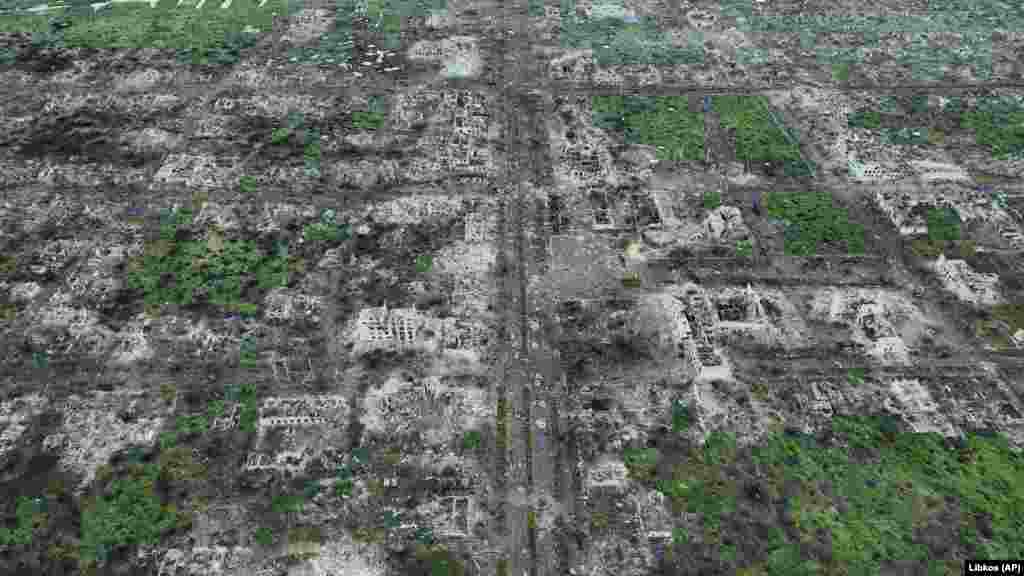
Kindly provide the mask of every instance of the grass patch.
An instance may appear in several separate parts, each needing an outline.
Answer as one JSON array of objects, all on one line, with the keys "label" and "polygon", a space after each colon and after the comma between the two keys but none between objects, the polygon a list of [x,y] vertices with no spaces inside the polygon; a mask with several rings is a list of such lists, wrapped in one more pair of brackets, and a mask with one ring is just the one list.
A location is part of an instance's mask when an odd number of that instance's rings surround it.
[{"label": "grass patch", "polygon": [[789,254],[800,256],[814,255],[821,244],[838,243],[845,245],[846,251],[851,254],[862,254],[864,250],[864,230],[862,225],[849,222],[847,210],[834,205],[831,195],[825,192],[802,192],[800,193],[770,193],[765,204],[769,216],[788,222],[785,234],[785,251]]},{"label": "grass patch", "polygon": [[274,536],[272,530],[267,527],[259,527],[254,534],[254,540],[260,545],[266,547],[271,546],[274,541]]},{"label": "grass patch", "polygon": [[686,431],[692,424],[694,420],[690,407],[683,403],[675,400],[672,405],[671,420],[673,432],[677,433]]},{"label": "grass patch", "polygon": [[866,372],[864,368],[852,368],[848,370],[847,379],[848,383],[852,386],[859,386],[864,384],[865,380],[865,372]]},{"label": "grass patch", "polygon": [[386,117],[384,113],[380,112],[362,111],[353,111],[351,118],[351,125],[354,129],[361,130],[376,130],[380,128],[384,125]]},{"label": "grass patch", "polygon": [[44,528],[47,522],[46,499],[22,497],[18,497],[15,512],[15,523],[14,527],[0,526],[0,546],[23,547],[30,545],[34,540],[36,535]]},{"label": "grass patch", "polygon": [[162,503],[154,488],[160,473],[158,465],[131,465],[128,477],[114,479],[102,493],[85,499],[82,506],[81,525],[80,557],[84,564],[103,563],[115,547],[157,543],[163,535],[187,523],[188,518],[173,505]]},{"label": "grass patch", "polygon": [[625,464],[629,473],[630,477],[639,482],[647,482],[653,480],[657,465],[661,457],[660,452],[654,448],[647,448],[643,449],[629,449],[625,450],[624,457]]},{"label": "grass patch", "polygon": [[790,142],[783,131],[773,123],[769,112],[767,99],[762,96],[747,96],[717,95],[712,98],[713,109],[719,114],[722,127],[734,131],[736,142],[736,156],[740,161],[763,162],[802,163],[798,148]]},{"label": "grass patch", "polygon": [[415,268],[418,273],[424,273],[428,272],[432,269],[433,261],[432,256],[428,255],[420,255],[416,257],[415,264]]},{"label": "grass patch", "polygon": [[482,435],[480,431],[474,430],[466,432],[463,437],[462,445],[464,450],[469,451],[474,451],[480,448],[482,440]]},{"label": "grass patch", "polygon": [[645,16],[632,23],[612,17],[582,18],[577,16],[574,8],[575,2],[562,2],[561,7],[560,30],[560,40],[563,47],[593,50],[595,62],[600,66],[613,65],[646,64],[659,65],[690,64],[704,62],[704,44],[692,38],[687,46],[676,46],[659,28],[657,17]]},{"label": "grass patch", "polygon": [[38,42],[45,45],[75,48],[122,49],[167,49],[177,51],[179,60],[196,64],[231,64],[239,61],[241,53],[258,41],[259,33],[271,31],[274,12],[288,14],[288,3],[283,0],[273,0],[261,7],[257,0],[234,0],[228,9],[220,9],[221,2],[208,2],[198,11],[193,4],[178,7],[175,0],[165,0],[152,7],[146,3],[112,4],[95,11],[87,7],[60,10],[51,15],[5,17],[1,30],[34,32],[39,35]]},{"label": "grass patch", "polygon": [[274,255],[264,255],[252,241],[214,241],[216,234],[211,234],[211,241],[180,240],[181,236],[188,237],[192,215],[191,210],[186,208],[167,215],[158,240],[147,242],[144,255],[129,262],[127,283],[130,288],[143,291],[145,305],[155,308],[167,303],[188,306],[200,301],[230,309],[237,309],[244,289],[255,287],[266,290],[287,284],[287,259]]},{"label": "grass patch", "polygon": [[[918,434],[903,432],[898,422],[889,416],[835,416],[827,441],[794,432],[773,432],[761,445],[739,451],[730,435],[714,433],[703,448],[691,448],[684,463],[674,467],[672,479],[659,481],[659,489],[669,497],[674,508],[699,514],[705,544],[721,549],[727,538],[742,545],[742,534],[731,532],[745,510],[738,510],[737,499],[747,475],[736,476],[734,464],[749,458],[759,471],[757,477],[765,498],[782,507],[787,531],[776,525],[767,526],[768,551],[754,561],[772,574],[819,574],[840,566],[845,574],[880,574],[883,564],[897,558],[927,568],[934,558],[965,557],[1020,557],[1024,552],[1024,538],[1018,528],[1024,520],[1024,459],[1000,436],[968,434],[962,444],[953,444],[934,433]],[[947,542],[925,543],[918,535],[939,529],[953,534],[953,549],[941,549]],[[813,544],[824,537],[831,543],[829,558],[821,557]]]},{"label": "grass patch", "polygon": [[840,63],[838,64],[833,64],[832,69],[832,74],[834,79],[839,82],[845,82],[849,81],[850,73],[850,67],[849,63]]},{"label": "grass patch", "polygon": [[933,242],[939,242],[956,241],[960,240],[961,232],[961,220],[956,210],[951,207],[929,209],[926,217],[928,232],[928,238]]},{"label": "grass patch", "polygon": [[593,119],[595,126],[623,133],[627,143],[655,146],[658,160],[679,161],[689,160],[696,161],[704,160],[704,119],[702,113],[689,112],[686,97],[596,96],[592,98]]},{"label": "grass patch", "polygon": [[703,194],[703,205],[706,210],[714,210],[722,205],[721,193],[717,191],[710,191]]},{"label": "grass patch", "polygon": [[753,243],[749,240],[739,240],[736,245],[736,253],[738,257],[745,258],[750,258],[753,253]]},{"label": "grass patch", "polygon": [[981,100],[975,109],[965,112],[961,117],[961,127],[973,131],[978,144],[988,147],[996,159],[1004,159],[1024,153],[1024,105],[1012,99],[987,98]]}]

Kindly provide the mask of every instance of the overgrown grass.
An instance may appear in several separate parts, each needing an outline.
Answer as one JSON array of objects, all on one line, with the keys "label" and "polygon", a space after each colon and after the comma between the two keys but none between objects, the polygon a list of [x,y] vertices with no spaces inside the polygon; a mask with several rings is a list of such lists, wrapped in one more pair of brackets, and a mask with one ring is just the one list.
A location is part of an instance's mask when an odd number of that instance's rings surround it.
[{"label": "overgrown grass", "polygon": [[480,448],[482,440],[482,435],[480,431],[475,430],[471,430],[464,433],[462,444],[464,450],[469,451],[474,451]]},{"label": "overgrown grass", "polygon": [[259,34],[269,32],[272,27],[273,13],[289,14],[289,3],[285,0],[273,0],[260,7],[258,0],[233,0],[230,7],[221,10],[221,1],[208,1],[199,10],[191,3],[178,7],[176,0],[163,0],[152,8],[146,3],[115,3],[94,11],[87,6],[53,11],[53,15],[5,17],[0,30],[37,32],[40,44],[73,48],[126,49],[154,48],[176,50],[180,60],[200,64],[230,64],[238,61],[242,51],[258,42]]},{"label": "overgrown grass", "polygon": [[22,547],[30,545],[38,533],[47,524],[46,500],[23,497],[18,497],[15,514],[16,518],[14,527],[0,526],[0,546]]},{"label": "overgrown grass", "polygon": [[785,234],[785,251],[790,254],[800,256],[808,256],[816,253],[820,245],[830,243],[842,243],[849,254],[862,254],[864,250],[864,234],[863,225],[849,222],[847,210],[834,205],[831,195],[825,192],[801,192],[799,193],[770,193],[767,198],[766,209],[770,216],[788,222]]},{"label": "overgrown grass", "polygon": [[191,223],[191,210],[186,208],[169,215],[162,228],[160,238],[147,243],[144,255],[130,262],[128,268],[128,286],[142,291],[146,305],[154,307],[169,303],[186,306],[202,301],[231,310],[238,310],[244,289],[251,287],[267,290],[288,284],[288,261],[286,256],[263,254],[252,241],[225,241],[214,231],[208,241],[180,240],[179,231],[189,232],[184,228]]},{"label": "overgrown grass", "polygon": [[749,96],[715,95],[712,100],[713,109],[719,114],[721,125],[725,128],[735,131],[737,160],[754,162],[778,162],[798,164],[802,162],[798,148],[789,141],[783,131],[773,123],[769,112],[767,99],[762,96]]},{"label": "overgrown grass", "polygon": [[977,143],[989,148],[996,159],[1003,159],[1024,153],[1024,105],[1011,99],[999,99],[992,98],[981,100],[976,108],[963,114],[961,118],[961,127],[974,131]]},{"label": "overgrown grass", "polygon": [[[886,561],[905,560],[924,568],[951,557],[1010,558],[1024,555],[1024,535],[1018,530],[1024,520],[1024,458],[1002,438],[970,434],[959,448],[935,434],[905,433],[890,416],[834,417],[828,441],[796,433],[772,433],[764,443],[751,449],[737,450],[735,439],[726,434],[713,434],[704,447],[691,449],[684,463],[674,467],[672,479],[659,481],[659,489],[669,496],[674,509],[698,513],[704,532],[704,544],[712,546],[742,537],[729,533],[746,512],[737,510],[741,489],[749,480],[746,475],[736,475],[736,466],[749,458],[757,467],[764,497],[783,507],[787,531],[771,525],[766,555],[753,563],[767,573],[784,575],[830,573],[841,568],[844,574],[877,575]],[[919,536],[929,530],[947,531],[954,536],[953,550],[942,549],[946,542],[925,543]],[[813,543],[824,537],[831,543],[829,558],[816,555]]]},{"label": "overgrown grass", "polygon": [[961,230],[961,220],[956,210],[951,207],[945,207],[941,208],[933,208],[929,210],[926,217],[929,241],[937,242],[947,242],[960,240]]},{"label": "overgrown grass", "polygon": [[[981,97],[974,106],[969,106],[965,98],[953,97],[943,108],[944,113],[953,115],[962,129],[973,131],[977,144],[987,147],[996,159],[1005,159],[1013,155],[1024,153],[1024,105],[1011,98],[993,97]],[[921,123],[928,120],[927,96],[917,95],[912,99],[909,109],[901,122],[910,126],[885,128],[884,132],[887,142],[897,145],[942,145],[946,135],[940,130]],[[860,109],[850,114],[847,119],[849,127],[859,127],[880,130],[882,125],[882,115],[892,115],[896,114],[893,99],[885,99],[880,110]]]},{"label": "overgrown grass", "polygon": [[691,64],[704,62],[704,45],[693,37],[687,46],[677,46],[660,30],[656,17],[645,16],[632,23],[619,19],[606,17],[582,18],[577,16],[574,7],[575,2],[563,2],[561,6],[560,31],[560,40],[563,47],[571,48],[592,49],[596,63],[600,66],[630,64],[649,64],[658,65]]},{"label": "overgrown grass", "polygon": [[657,157],[662,160],[677,161],[689,160],[698,161],[704,159],[704,123],[703,114],[689,112],[686,97],[596,96],[592,98],[593,121],[596,126],[623,133],[627,143],[655,146]]},{"label": "overgrown grass", "polygon": [[383,112],[367,111],[353,111],[351,115],[351,125],[354,129],[363,130],[376,130],[382,127],[385,122],[386,116]]},{"label": "overgrown grass", "polygon": [[710,191],[703,194],[703,205],[706,210],[714,210],[722,205],[721,193],[717,191]]},{"label": "overgrown grass", "polygon": [[164,534],[189,523],[187,515],[172,504],[163,504],[154,487],[161,471],[156,464],[140,465],[129,466],[129,476],[115,479],[103,493],[83,499],[81,525],[80,557],[84,564],[103,563],[115,547],[157,543]]},{"label": "overgrown grass", "polygon": [[653,480],[658,462],[661,457],[660,452],[654,448],[636,449],[632,448],[626,450],[624,454],[624,461],[631,478],[639,482],[647,482]]}]

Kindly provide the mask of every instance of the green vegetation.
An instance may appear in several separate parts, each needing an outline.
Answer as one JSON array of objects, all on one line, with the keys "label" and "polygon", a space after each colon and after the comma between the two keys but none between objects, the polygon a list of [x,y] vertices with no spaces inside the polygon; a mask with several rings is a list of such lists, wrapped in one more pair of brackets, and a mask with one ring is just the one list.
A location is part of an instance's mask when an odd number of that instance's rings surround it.
[{"label": "green vegetation", "polygon": [[848,370],[848,375],[847,379],[849,384],[853,386],[859,386],[865,383],[865,368],[852,368]]},{"label": "green vegetation", "polygon": [[425,273],[431,270],[433,262],[432,256],[428,255],[420,255],[416,257],[415,264],[416,271],[419,273]]},{"label": "green vegetation", "polygon": [[69,6],[50,15],[5,17],[0,28],[5,31],[34,32],[34,43],[41,47],[96,48],[150,48],[176,50],[179,61],[202,65],[224,65],[238,62],[242,52],[256,44],[262,32],[270,31],[274,12],[285,15],[289,9],[288,2],[277,0],[259,6],[258,0],[235,0],[229,8],[221,9],[219,2],[208,2],[199,10],[192,4],[179,7],[174,0],[165,0],[152,7],[147,4],[112,4],[95,11],[87,6]]},{"label": "green vegetation", "polygon": [[434,543],[435,539],[433,534],[433,530],[429,527],[423,526],[416,529],[414,537],[416,541],[422,544],[427,545]]},{"label": "green vegetation", "polygon": [[688,429],[693,422],[693,417],[689,406],[677,400],[673,402],[671,415],[672,427],[673,432],[682,432]]},{"label": "green vegetation", "polygon": [[258,410],[257,391],[255,385],[251,384],[244,384],[240,385],[232,385],[225,388],[225,398],[226,402],[236,402],[240,404],[239,419],[239,428],[245,432],[255,432],[258,418]]},{"label": "green vegetation", "polygon": [[976,337],[987,339],[994,348],[1002,350],[1012,346],[1010,338],[1017,331],[1024,328],[1024,304],[1011,303],[997,305],[989,309],[989,317],[977,320],[975,324]]},{"label": "green vegetation", "polygon": [[580,18],[575,12],[575,1],[563,1],[561,5],[560,40],[563,48],[592,49],[595,61],[599,66],[640,64],[659,65],[690,64],[703,62],[705,48],[696,35],[692,36],[688,46],[675,46],[670,38],[658,29],[657,17],[643,16],[635,22],[629,22],[613,17]]},{"label": "green vegetation", "polygon": [[642,286],[642,280],[639,272],[633,271],[625,274],[622,280],[623,287],[628,288],[638,288]]},{"label": "green vegetation", "polygon": [[292,494],[282,494],[273,497],[271,504],[271,508],[276,514],[296,513],[301,512],[304,501],[302,495]]},{"label": "green vegetation", "polygon": [[894,145],[923,145],[929,143],[929,130],[924,127],[903,127],[886,130],[885,134],[887,142]]},{"label": "green vegetation", "polygon": [[351,123],[352,127],[359,130],[377,130],[383,126],[386,118],[386,114],[379,112],[357,111],[352,111]]},{"label": "green vegetation", "polygon": [[[769,574],[818,574],[841,566],[846,574],[879,574],[883,563],[898,558],[926,567],[933,558],[966,557],[1017,557],[1024,553],[1024,538],[1018,530],[1024,518],[1024,486],[1019,480],[1024,472],[1024,459],[1000,436],[968,434],[963,444],[951,443],[935,433],[918,434],[902,432],[899,422],[888,416],[834,417],[831,431],[821,439],[793,432],[773,432],[762,445],[740,451],[730,434],[713,433],[705,446],[690,448],[685,461],[673,469],[672,478],[658,481],[659,489],[669,497],[674,510],[698,513],[704,533],[704,545],[724,547],[726,537],[736,542],[742,533],[733,533],[750,503],[739,504],[740,489],[748,490],[753,477],[735,472],[740,459],[751,458],[758,468],[758,498],[782,506],[787,530],[769,525],[769,550],[757,563]],[[943,540],[923,540],[920,535],[942,531],[959,538],[950,551]],[[810,544],[823,537],[831,544],[831,558],[818,557]]]},{"label": "green vegetation", "polygon": [[242,176],[239,180],[239,189],[242,193],[247,194],[254,194],[257,188],[257,183],[256,179],[252,176]]},{"label": "green vegetation", "polygon": [[595,126],[623,133],[627,143],[655,146],[658,159],[671,161],[704,160],[704,123],[703,114],[688,111],[687,97],[595,96],[592,100],[593,121]]},{"label": "green vegetation", "polygon": [[[998,159],[1005,159],[1024,152],[1024,104],[1010,98],[980,97],[976,105],[970,107],[963,98],[954,97],[942,107],[943,113],[953,115],[959,122],[960,128],[973,131],[977,143],[990,149],[993,156]],[[881,115],[905,116],[905,120],[911,122],[911,126],[893,127],[884,130],[885,139],[892,145],[942,145],[947,135],[940,129],[919,123],[928,120],[928,103],[926,95],[916,95],[911,101],[907,114],[901,113],[894,99],[890,98],[883,100],[881,108],[877,111],[863,109],[848,115],[848,125],[876,130],[881,129]]]},{"label": "green vegetation", "polygon": [[708,191],[703,194],[703,205],[706,210],[713,210],[722,205],[721,193],[717,191]]},{"label": "green vegetation", "polygon": [[292,135],[291,129],[284,127],[278,127],[271,134],[271,139],[270,141],[272,145],[282,145],[288,143]]},{"label": "green vegetation", "polygon": [[16,518],[15,526],[11,528],[0,526],[0,546],[9,546],[14,547],[27,546],[32,543],[35,535],[45,526],[47,521],[46,506],[46,500],[41,498],[30,498],[22,496],[18,498],[15,512]]},{"label": "green vegetation", "polygon": [[832,70],[833,78],[839,82],[845,82],[849,81],[850,71],[850,63],[838,63],[833,65]]},{"label": "green vegetation", "polygon": [[246,368],[252,368],[257,366],[258,362],[258,357],[256,345],[251,334],[246,334],[241,339],[239,347],[239,366]]},{"label": "green vegetation", "polygon": [[341,225],[337,224],[334,210],[327,209],[323,212],[319,221],[305,226],[303,232],[303,236],[307,241],[320,242],[338,242],[348,240],[351,236],[351,226],[348,224]]},{"label": "green vegetation", "polygon": [[438,544],[428,545],[418,543],[414,544],[413,566],[407,566],[403,573],[415,575],[444,576],[463,576],[466,572],[465,566],[461,563],[455,554],[446,547]]},{"label": "green vegetation", "polygon": [[748,258],[752,256],[753,252],[753,243],[749,240],[741,240],[737,242],[736,249],[736,253],[738,257],[744,258]]},{"label": "green vegetation", "polygon": [[473,451],[479,449],[482,439],[482,435],[480,431],[474,430],[465,432],[462,444],[464,450]]},{"label": "green vegetation", "polygon": [[946,243],[943,241],[933,241],[926,238],[917,238],[911,241],[911,249],[913,253],[919,257],[924,258],[933,259],[944,253]]},{"label": "green vegetation", "polygon": [[933,208],[928,211],[927,216],[928,239],[934,242],[943,242],[956,241],[960,239],[961,227],[961,220],[956,210],[951,207],[944,207],[942,208]]},{"label": "green vegetation", "polygon": [[158,462],[160,473],[160,478],[177,484],[192,482],[202,478],[206,471],[205,467],[194,459],[190,448],[183,446],[177,446],[161,452]]},{"label": "green vegetation", "polygon": [[850,128],[860,128],[877,129],[881,127],[881,115],[878,111],[870,110],[859,110],[852,113],[847,116],[847,123]]},{"label": "green vegetation", "polygon": [[157,465],[131,465],[128,477],[113,479],[107,488],[97,495],[85,498],[82,503],[80,557],[85,564],[102,563],[115,547],[129,545],[156,544],[162,535],[180,526],[189,519],[172,504],[164,505],[154,490],[160,471]]},{"label": "green vegetation", "polygon": [[610,523],[609,517],[607,513],[602,511],[596,511],[591,516],[591,529],[595,531],[601,531],[607,529]]},{"label": "green vegetation", "polygon": [[980,101],[975,109],[961,115],[961,127],[972,130],[978,144],[988,147],[995,158],[1004,159],[1024,153],[1024,104],[1009,98],[1004,99],[988,98]]},{"label": "green vegetation", "polygon": [[259,527],[254,534],[254,540],[260,545],[266,547],[271,546],[274,541],[274,536],[272,530],[267,527]]},{"label": "green vegetation", "polygon": [[713,109],[720,115],[721,125],[725,128],[735,131],[736,145],[736,155],[739,160],[753,162],[777,162],[797,164],[802,162],[798,147],[790,142],[783,130],[774,123],[768,107],[768,100],[762,96],[743,96],[717,95],[712,98]]},{"label": "green vegetation", "polygon": [[849,222],[847,210],[834,206],[831,195],[824,192],[805,192],[803,193],[770,193],[767,198],[766,207],[768,214],[773,217],[787,222],[785,241],[785,249],[787,253],[799,256],[807,256],[815,254],[819,246],[824,243],[840,242],[844,244],[849,254],[860,254],[864,252],[864,231],[862,225]]},{"label": "green vegetation", "polygon": [[350,477],[345,479],[338,479],[335,484],[335,495],[340,498],[346,498],[351,497],[354,487],[354,481]]},{"label": "green vegetation", "polygon": [[661,456],[659,451],[654,448],[649,448],[639,449],[631,448],[625,450],[624,455],[625,464],[629,473],[630,477],[639,482],[647,482],[654,479],[656,468]]},{"label": "green vegetation", "polygon": [[130,262],[128,268],[128,286],[143,291],[146,306],[158,306],[165,304],[192,305],[199,299],[229,309],[237,309],[244,289],[254,285],[264,290],[287,284],[287,259],[276,256],[264,256],[253,241],[225,241],[215,232],[208,241],[178,240],[182,232],[187,232],[186,226],[191,223],[191,209],[185,208],[165,215],[159,240],[148,242],[143,256]]}]

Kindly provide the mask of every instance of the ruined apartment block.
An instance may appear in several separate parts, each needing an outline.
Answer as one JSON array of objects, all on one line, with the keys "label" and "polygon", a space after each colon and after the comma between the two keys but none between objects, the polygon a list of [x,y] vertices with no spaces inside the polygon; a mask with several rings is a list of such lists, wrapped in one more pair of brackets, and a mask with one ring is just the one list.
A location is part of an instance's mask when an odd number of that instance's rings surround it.
[{"label": "ruined apartment block", "polygon": [[943,254],[932,265],[935,272],[939,277],[947,290],[954,294],[963,301],[976,305],[990,306],[1002,303],[1003,299],[998,288],[999,276],[995,274],[985,274],[976,272],[963,260],[947,260]]}]

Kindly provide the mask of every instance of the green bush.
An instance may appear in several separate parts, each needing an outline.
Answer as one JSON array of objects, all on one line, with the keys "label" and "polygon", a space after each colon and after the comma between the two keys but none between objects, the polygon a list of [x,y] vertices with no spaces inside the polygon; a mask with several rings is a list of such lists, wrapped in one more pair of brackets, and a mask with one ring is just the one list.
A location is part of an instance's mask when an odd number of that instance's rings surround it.
[{"label": "green bush", "polygon": [[205,299],[212,304],[230,308],[238,305],[244,286],[255,280],[260,288],[267,289],[287,284],[287,260],[275,256],[265,257],[252,241],[224,241],[218,249],[211,249],[211,242],[178,240],[177,235],[182,225],[191,221],[191,210],[182,210],[165,216],[161,229],[161,238],[148,244],[144,255],[129,264],[127,280],[129,287],[143,291],[146,306],[157,306],[167,303],[182,305],[193,305],[198,295],[205,291]]},{"label": "green bush", "polygon": [[592,100],[593,124],[598,127],[622,133],[627,143],[655,146],[657,157],[663,161],[704,160],[704,125],[703,114],[689,112],[686,97],[594,96]]},{"label": "green bush", "polygon": [[960,231],[961,221],[959,215],[955,209],[951,207],[945,207],[941,208],[933,208],[928,211],[927,218],[928,238],[933,242],[939,242],[956,241],[960,239]]},{"label": "green bush", "polygon": [[647,448],[645,449],[626,449],[624,456],[625,463],[631,477],[640,482],[645,482],[653,480],[658,461],[660,460],[660,454],[658,450],[654,448]]},{"label": "green bush", "polygon": [[976,109],[965,112],[961,117],[961,127],[974,131],[977,142],[991,150],[994,157],[1001,159],[1024,153],[1024,106],[1011,99],[990,98],[980,101]]},{"label": "green bush", "polygon": [[295,512],[299,512],[302,510],[303,502],[302,496],[296,495],[284,494],[273,497],[271,507],[274,512],[280,514]]},{"label": "green bush", "polygon": [[466,432],[463,438],[463,450],[477,450],[481,444],[482,438],[481,432],[476,430],[472,430]]},{"label": "green bush", "polygon": [[703,207],[708,210],[713,210],[722,205],[721,193],[717,191],[710,191],[703,194]]},{"label": "green bush", "polygon": [[737,256],[744,258],[748,258],[752,256],[753,252],[753,243],[749,240],[742,240],[737,242],[736,249]]},{"label": "green bush", "polygon": [[27,546],[32,543],[34,537],[47,522],[46,503],[44,499],[35,499],[22,496],[18,498],[16,508],[16,524],[12,529],[5,526],[0,526],[0,545],[5,546],[20,547]]},{"label": "green bush", "polygon": [[351,122],[353,128],[363,130],[376,130],[382,127],[384,124],[386,116],[382,112],[352,111]]},{"label": "green bush", "polygon": [[865,378],[865,368],[851,368],[848,372],[848,381],[851,385],[856,386],[863,385]]},{"label": "green bush", "polygon": [[672,405],[672,430],[675,432],[681,432],[687,430],[692,423],[693,419],[689,406],[679,401],[674,401]]},{"label": "green bush", "polygon": [[257,182],[255,178],[251,176],[242,176],[239,180],[239,190],[246,194],[252,194],[256,192],[257,186]]},{"label": "green bush", "polygon": [[858,127],[872,129],[877,129],[881,127],[881,115],[878,111],[870,110],[859,110],[859,111],[849,114],[847,120],[849,127],[853,128]]},{"label": "green bush", "polygon": [[350,478],[343,479],[339,479],[335,484],[335,494],[340,498],[346,498],[351,496],[354,488],[354,481]]},{"label": "green bush", "polygon": [[806,256],[813,255],[821,244],[839,242],[845,244],[848,253],[859,254],[864,252],[864,231],[861,225],[849,222],[847,210],[834,206],[830,194],[822,192],[807,192],[803,193],[769,193],[766,203],[767,212],[771,217],[788,222],[785,239],[786,252],[793,255]]},{"label": "green bush", "polygon": [[112,548],[125,545],[156,544],[162,536],[179,525],[181,515],[175,506],[163,504],[153,489],[160,472],[158,466],[150,464],[135,467],[129,477],[115,479],[104,493],[85,500],[82,506],[80,556],[87,562],[100,561]]},{"label": "green bush", "polygon": [[719,95],[712,98],[714,110],[719,113],[721,125],[735,132],[736,144],[736,155],[739,160],[755,162],[796,162],[801,160],[798,148],[792,144],[781,129],[773,123],[768,107],[768,100],[762,96],[743,96]]},{"label": "green bush", "polygon": [[266,547],[272,545],[274,541],[274,536],[272,530],[267,527],[260,527],[255,531],[254,540],[260,545]]}]

